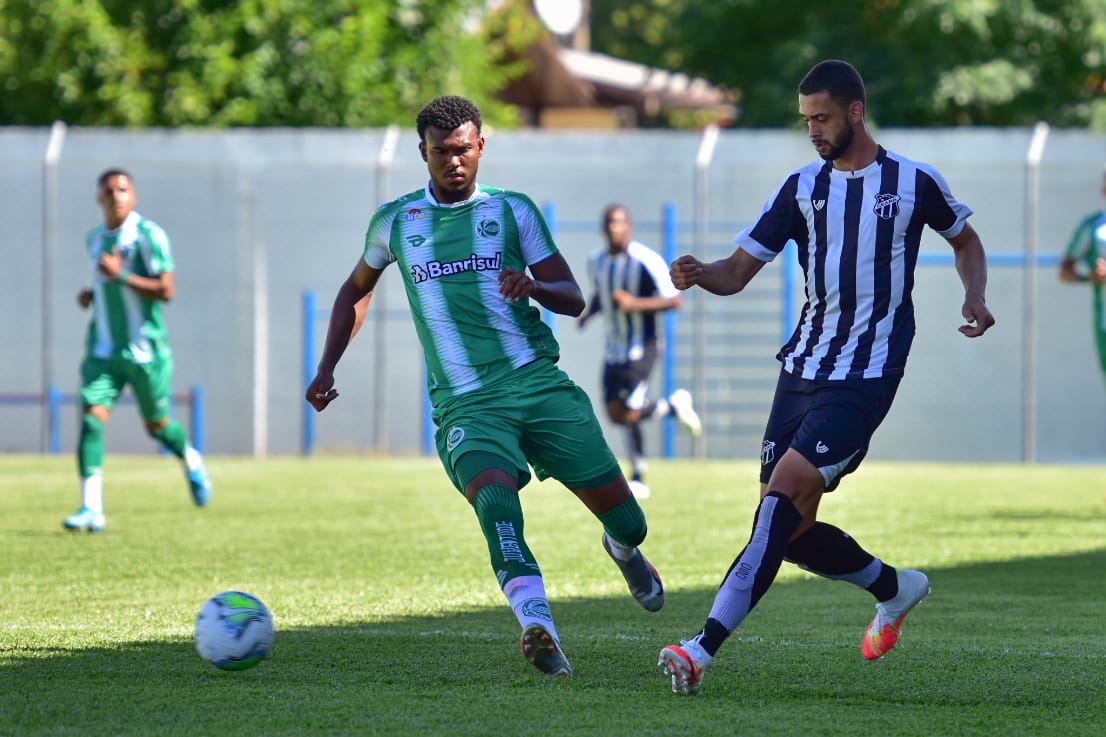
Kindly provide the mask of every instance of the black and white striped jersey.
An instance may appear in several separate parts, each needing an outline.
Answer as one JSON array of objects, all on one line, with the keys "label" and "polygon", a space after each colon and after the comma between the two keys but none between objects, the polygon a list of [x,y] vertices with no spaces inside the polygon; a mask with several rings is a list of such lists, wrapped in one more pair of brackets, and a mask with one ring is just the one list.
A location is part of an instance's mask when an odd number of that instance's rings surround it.
[{"label": "black and white striped jersey", "polygon": [[862,171],[836,171],[829,162],[815,161],[789,175],[766,204],[756,222],[736,236],[737,245],[762,261],[772,261],[792,239],[797,245],[798,262],[805,276],[805,300],[795,332],[776,354],[786,371],[807,379],[867,379],[902,375],[915,331],[914,309],[911,295],[923,226],[928,226],[947,239],[959,235],[972,210],[954,198],[943,176],[934,168],[879,148],[876,160]]},{"label": "black and white striped jersey", "polygon": [[613,303],[612,294],[615,290],[624,290],[636,297],[647,298],[656,296],[670,298],[679,294],[672,282],[667,262],[657,252],[637,241],[631,241],[625,252],[612,255],[606,247],[592,253],[587,264],[588,277],[595,295],[598,299],[606,330],[605,363],[623,363],[639,360],[644,356],[646,344],[657,341],[657,312],[620,312]]}]

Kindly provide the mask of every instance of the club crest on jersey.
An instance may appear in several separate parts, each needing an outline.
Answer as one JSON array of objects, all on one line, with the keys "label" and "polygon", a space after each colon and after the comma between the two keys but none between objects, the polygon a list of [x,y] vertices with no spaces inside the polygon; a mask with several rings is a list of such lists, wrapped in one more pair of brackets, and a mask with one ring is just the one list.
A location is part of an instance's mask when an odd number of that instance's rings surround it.
[{"label": "club crest on jersey", "polygon": [[901,198],[898,194],[881,193],[876,196],[876,201],[873,210],[878,217],[887,220],[895,218],[899,213],[899,203]]},{"label": "club crest on jersey", "polygon": [[499,224],[493,220],[482,220],[477,227],[477,231],[481,237],[493,237],[499,234],[500,230]]},{"label": "club crest on jersey", "polygon": [[417,208],[412,208],[408,210],[405,216],[405,221],[410,222],[417,221],[422,219],[426,216],[421,209]]},{"label": "club crest on jersey", "polygon": [[766,440],[762,442],[761,457],[761,466],[771,464],[775,459],[775,441]]}]

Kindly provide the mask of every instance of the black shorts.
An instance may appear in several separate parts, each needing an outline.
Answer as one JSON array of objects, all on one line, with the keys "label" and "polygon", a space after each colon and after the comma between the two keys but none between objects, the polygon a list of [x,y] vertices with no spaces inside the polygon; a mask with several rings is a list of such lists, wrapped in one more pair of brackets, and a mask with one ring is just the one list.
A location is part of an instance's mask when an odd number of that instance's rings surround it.
[{"label": "black shorts", "polygon": [[642,409],[647,399],[648,381],[657,357],[657,348],[655,343],[645,345],[642,359],[621,363],[608,363],[604,365],[603,378],[604,402],[609,403],[617,399],[631,409]]},{"label": "black shorts", "polygon": [[872,435],[888,413],[902,376],[873,379],[839,381],[803,379],[781,370],[772,407],[762,442],[760,482],[767,483],[778,461],[788,448],[793,448],[820,470],[825,482],[825,491],[833,491],[844,476],[856,470],[867,453]]}]

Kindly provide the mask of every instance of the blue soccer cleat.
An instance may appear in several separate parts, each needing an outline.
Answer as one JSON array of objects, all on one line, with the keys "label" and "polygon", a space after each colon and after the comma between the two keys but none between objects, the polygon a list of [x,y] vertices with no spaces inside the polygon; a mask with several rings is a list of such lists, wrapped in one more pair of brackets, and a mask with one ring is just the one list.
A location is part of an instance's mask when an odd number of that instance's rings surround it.
[{"label": "blue soccer cleat", "polygon": [[104,531],[106,527],[106,516],[102,513],[98,513],[88,507],[84,506],[74,514],[69,516],[63,521],[63,525],[66,529],[75,530],[87,529],[91,533],[96,533]]},{"label": "blue soccer cleat", "polygon": [[189,483],[192,496],[194,502],[197,507],[204,507],[209,502],[212,492],[212,482],[204,466],[201,465],[187,473],[187,478]]}]

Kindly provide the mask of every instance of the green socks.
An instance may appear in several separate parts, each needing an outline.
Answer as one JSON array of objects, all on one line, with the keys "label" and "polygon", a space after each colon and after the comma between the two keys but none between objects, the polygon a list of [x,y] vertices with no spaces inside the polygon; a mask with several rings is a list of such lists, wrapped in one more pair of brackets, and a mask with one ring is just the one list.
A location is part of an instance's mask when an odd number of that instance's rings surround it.
[{"label": "green socks", "polygon": [[104,444],[103,440],[104,422],[94,415],[87,412],[83,414],[77,449],[77,457],[80,475],[82,480],[100,472],[103,463],[104,453]]},{"label": "green socks", "polygon": [[637,547],[645,539],[647,531],[646,519],[640,506],[634,497],[630,497],[625,502],[609,512],[597,515],[609,536],[616,541],[630,548]]},{"label": "green socks", "polygon": [[523,536],[523,515],[518,493],[504,486],[494,484],[482,488],[477,494],[474,507],[480,526],[488,544],[492,567],[502,588],[510,580],[519,576],[540,576],[540,569]]},{"label": "green socks", "polygon": [[186,449],[188,446],[188,439],[187,434],[183,426],[177,420],[169,420],[171,421],[151,436],[157,440],[167,449],[179,458],[184,458]]}]

